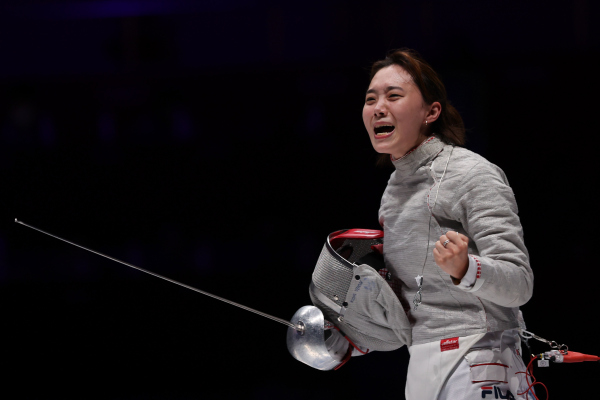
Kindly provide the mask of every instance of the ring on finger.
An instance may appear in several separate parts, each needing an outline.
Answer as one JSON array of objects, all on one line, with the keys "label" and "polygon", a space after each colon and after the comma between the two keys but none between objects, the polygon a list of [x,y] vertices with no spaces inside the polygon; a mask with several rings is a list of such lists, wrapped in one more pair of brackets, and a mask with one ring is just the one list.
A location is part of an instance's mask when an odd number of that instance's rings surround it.
[{"label": "ring on finger", "polygon": [[450,241],[448,238],[447,240],[445,240],[442,244],[445,249],[447,245],[447,244],[451,242]]}]

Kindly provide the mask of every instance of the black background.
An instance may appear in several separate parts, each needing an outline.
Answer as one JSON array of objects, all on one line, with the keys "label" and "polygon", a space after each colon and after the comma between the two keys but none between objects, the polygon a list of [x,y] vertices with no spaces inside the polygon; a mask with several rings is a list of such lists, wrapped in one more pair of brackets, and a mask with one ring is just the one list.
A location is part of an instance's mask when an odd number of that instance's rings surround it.
[{"label": "black background", "polygon": [[[0,160],[3,212],[0,234],[0,282],[3,382],[0,393],[20,398],[113,398],[117,399],[394,397],[403,398],[407,350],[357,357],[337,372],[315,371],[290,357],[285,346],[286,327],[86,252],[14,223],[14,218],[185,283],[286,319],[310,301],[307,289],[311,273],[327,234],[340,228],[378,228],[377,210],[390,170],[375,167],[376,158],[362,124],[361,112],[369,65],[391,49],[405,46],[418,49],[440,74],[468,129],[468,147],[503,168],[515,192],[535,275],[534,297],[522,308],[530,330],[585,354],[600,354],[596,333],[598,220],[597,203],[599,51],[598,6],[589,0],[566,2],[398,1],[281,3],[265,1],[66,1],[54,3],[28,0],[0,8]],[[597,362],[536,368],[535,372],[556,400],[594,395]],[[536,351],[547,351],[546,345],[533,344]]]}]

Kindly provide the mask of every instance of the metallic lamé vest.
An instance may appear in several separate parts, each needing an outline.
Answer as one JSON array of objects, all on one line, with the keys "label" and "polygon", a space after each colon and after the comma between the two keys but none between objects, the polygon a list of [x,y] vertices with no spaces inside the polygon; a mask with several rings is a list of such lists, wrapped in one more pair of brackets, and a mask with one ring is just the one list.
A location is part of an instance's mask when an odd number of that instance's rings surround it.
[{"label": "metallic lam\u00e9 vest", "polygon": [[[393,162],[395,167],[382,198],[379,214],[380,222],[384,229],[384,256],[386,265],[396,279],[401,281],[399,297],[412,325],[413,345],[459,336],[518,328],[518,307],[528,301],[532,294],[533,277],[518,215],[514,195],[501,169],[469,150],[447,145],[434,136],[405,156]],[[449,230],[457,231],[469,237],[469,250],[481,263],[481,273],[471,289],[462,289],[454,284],[449,276],[436,265],[432,251],[441,234]],[[417,290],[416,275],[424,275],[422,303],[415,312],[412,307],[412,300]],[[439,182],[447,162],[447,169],[440,186]],[[432,217],[429,210],[435,203]]]}]

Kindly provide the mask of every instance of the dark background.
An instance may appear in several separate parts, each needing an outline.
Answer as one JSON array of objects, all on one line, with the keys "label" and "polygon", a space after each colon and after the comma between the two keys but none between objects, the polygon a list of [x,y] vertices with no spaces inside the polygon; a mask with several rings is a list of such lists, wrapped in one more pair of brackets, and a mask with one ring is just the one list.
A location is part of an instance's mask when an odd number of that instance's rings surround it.
[{"label": "dark background", "polygon": [[[125,267],[13,223],[14,218],[174,279],[286,319],[310,301],[307,290],[311,273],[327,234],[340,228],[378,228],[377,210],[390,170],[379,168],[360,117],[369,65],[391,49],[405,46],[417,49],[439,72],[468,129],[468,147],[504,169],[515,192],[536,279],[533,299],[522,308],[530,331],[584,353],[600,354],[597,338],[598,220],[597,204],[599,52],[598,3],[591,1],[380,1],[356,2],[328,1],[279,2],[255,0],[187,1],[77,1],[48,2],[28,0],[0,7],[0,165],[3,211],[0,229],[0,299],[2,306],[2,394],[20,398],[190,399],[195,398],[403,398],[407,358],[406,349],[356,358],[337,372],[317,372],[290,357],[284,344],[287,327]],[[536,368],[535,372],[556,400],[594,395],[598,362]],[[533,344],[536,351],[547,351],[547,345]]]}]

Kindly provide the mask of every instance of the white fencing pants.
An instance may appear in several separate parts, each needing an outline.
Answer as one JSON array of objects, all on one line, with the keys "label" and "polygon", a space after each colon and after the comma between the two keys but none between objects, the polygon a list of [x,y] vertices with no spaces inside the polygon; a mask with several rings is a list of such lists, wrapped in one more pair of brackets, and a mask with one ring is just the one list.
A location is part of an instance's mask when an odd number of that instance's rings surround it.
[{"label": "white fencing pants", "polygon": [[[406,400],[442,400],[499,399],[518,400],[525,399],[525,395],[519,396],[518,393],[524,392],[528,386],[524,374],[515,374],[526,370],[520,354],[520,340],[516,330],[501,332],[494,332],[458,338],[456,347],[445,346],[449,339],[413,346],[409,349],[411,356],[407,377]],[[529,399],[534,399],[530,394]]]}]

